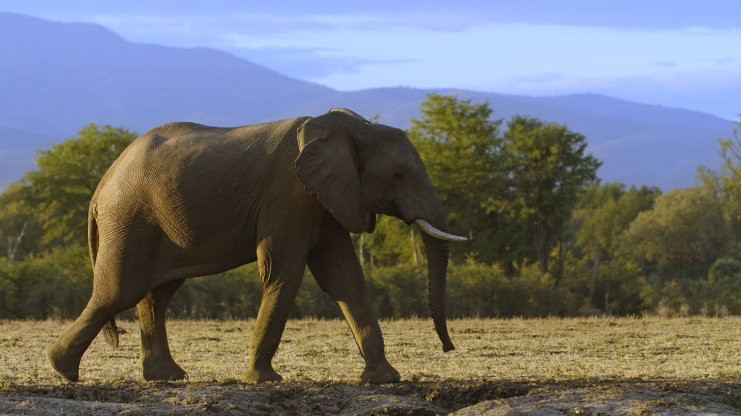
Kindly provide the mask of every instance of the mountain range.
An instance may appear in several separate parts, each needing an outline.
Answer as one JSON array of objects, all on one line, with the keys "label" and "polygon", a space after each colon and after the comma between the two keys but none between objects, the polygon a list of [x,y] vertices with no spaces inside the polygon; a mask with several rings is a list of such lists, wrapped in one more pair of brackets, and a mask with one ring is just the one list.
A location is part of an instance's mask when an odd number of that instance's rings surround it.
[{"label": "mountain range", "polygon": [[[379,116],[379,122],[403,128],[410,127],[410,120],[419,117],[419,105],[432,90],[399,87],[349,91],[339,91],[318,84],[294,79],[224,52],[202,48],[178,48],[128,42],[102,26],[82,23],[59,23],[23,15],[0,12],[0,188],[34,168],[33,153],[74,135],[88,123],[109,124],[142,133],[152,127],[170,121],[188,121],[221,126],[234,126],[304,115],[318,115],[333,107],[347,107],[367,117]],[[440,88],[437,92],[488,103],[495,110],[494,117],[508,119],[513,115],[527,115],[564,124],[571,130],[583,134],[589,143],[588,151],[604,162],[598,174],[602,181],[659,187],[663,190],[693,185],[697,166],[703,165],[716,170],[720,165],[717,138],[730,136],[733,129],[731,121],[695,111],[637,103],[594,94],[543,97],[511,95]]]}]

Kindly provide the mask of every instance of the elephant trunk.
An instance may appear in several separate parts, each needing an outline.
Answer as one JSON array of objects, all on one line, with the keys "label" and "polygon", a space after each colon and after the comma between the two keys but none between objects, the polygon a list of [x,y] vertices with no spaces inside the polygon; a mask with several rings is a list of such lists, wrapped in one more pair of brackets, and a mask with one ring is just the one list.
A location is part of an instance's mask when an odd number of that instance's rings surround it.
[{"label": "elephant trunk", "polygon": [[[447,270],[449,254],[449,242],[432,235],[420,227],[424,232],[422,235],[428,260],[428,271],[429,305],[435,329],[443,345],[443,351],[447,352],[455,348],[449,336],[447,328],[445,306],[445,294]],[[431,225],[439,231],[447,232],[447,223],[442,207],[437,214],[430,218]]]}]

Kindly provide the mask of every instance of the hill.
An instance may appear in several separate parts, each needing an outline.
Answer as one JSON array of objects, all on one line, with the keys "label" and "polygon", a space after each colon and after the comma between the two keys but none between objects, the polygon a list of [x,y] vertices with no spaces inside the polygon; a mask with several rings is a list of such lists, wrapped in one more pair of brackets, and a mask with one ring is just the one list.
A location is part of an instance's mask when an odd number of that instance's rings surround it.
[{"label": "hill", "polygon": [[34,153],[37,149],[45,149],[50,147],[54,143],[58,142],[59,138],[55,136],[32,132],[0,126],[0,191],[9,183],[19,179],[27,172],[36,168],[33,157]]},{"label": "hill", "polygon": [[[343,92],[320,85],[293,79],[223,52],[201,48],[176,48],[128,42],[102,26],[76,23],[58,23],[12,13],[0,13],[0,127],[0,187],[19,176],[19,166],[32,166],[33,146],[47,147],[51,143],[71,136],[90,122],[122,126],[140,133],[156,125],[172,121],[189,121],[222,126],[240,125],[302,115],[320,114],[332,107],[345,106],[367,116],[379,115],[382,123],[408,128],[410,119],[418,117],[418,106],[429,90],[405,88],[388,88]],[[605,162],[599,173],[604,181],[618,181],[628,184],[659,186],[664,190],[692,185],[697,165],[718,166],[716,138],[731,135],[731,121],[692,111],[640,104],[592,94],[551,97],[532,97],[468,91],[440,90],[478,101],[489,101],[498,119],[523,114],[561,123],[586,136],[592,153]],[[10,154],[16,162],[8,163],[5,156]]]}]

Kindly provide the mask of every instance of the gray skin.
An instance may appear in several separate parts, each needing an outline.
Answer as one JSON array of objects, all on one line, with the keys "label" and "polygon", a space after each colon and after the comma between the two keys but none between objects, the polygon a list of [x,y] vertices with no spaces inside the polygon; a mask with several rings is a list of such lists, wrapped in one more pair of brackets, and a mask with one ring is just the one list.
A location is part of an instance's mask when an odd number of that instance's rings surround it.
[{"label": "gray skin", "polygon": [[[165,327],[165,314],[169,299],[186,278],[219,273],[257,260],[264,290],[250,349],[250,362],[243,379],[253,382],[282,380],[271,364],[307,264],[320,287],[335,300],[351,329],[366,365],[360,380],[367,383],[397,382],[401,377],[385,358],[383,338],[367,293],[364,277],[348,233],[373,232],[376,214],[392,215],[410,224],[417,219],[424,219],[441,231],[447,231],[445,212],[416,150],[401,130],[369,122],[347,109],[334,109],[316,118],[303,117],[235,128],[218,128],[189,123],[174,123],[156,127],[135,140],[113,164],[101,181],[91,201],[89,212],[89,243],[94,272],[93,293],[84,311],[47,351],[47,359],[55,371],[67,380],[77,381],[81,357],[102,328],[114,345],[118,343],[114,315],[136,305],[140,322],[142,378],[148,380],[186,378],[186,373],[171,357]],[[434,324],[446,351],[453,349],[446,327],[444,305],[449,243],[423,234],[429,264],[430,304]]]}]

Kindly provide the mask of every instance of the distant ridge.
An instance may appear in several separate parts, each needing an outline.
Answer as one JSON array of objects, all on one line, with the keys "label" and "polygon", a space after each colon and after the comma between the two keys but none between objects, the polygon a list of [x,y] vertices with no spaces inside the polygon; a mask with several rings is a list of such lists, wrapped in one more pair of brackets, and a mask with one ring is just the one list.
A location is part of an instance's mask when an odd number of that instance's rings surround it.
[{"label": "distant ridge", "polygon": [[[407,88],[383,88],[342,92],[317,84],[293,79],[224,52],[202,48],[176,48],[128,42],[106,28],[94,24],[58,23],[22,15],[0,12],[0,177],[0,187],[19,178],[18,166],[32,166],[33,151],[72,136],[90,122],[124,127],[141,133],[158,124],[182,120],[222,126],[240,125],[303,115],[317,115],[332,107],[345,106],[369,117],[379,115],[382,123],[408,128],[410,119],[417,118],[419,104],[431,90]],[[592,153],[605,163],[598,173],[604,181],[660,187],[665,190],[692,185],[698,165],[718,168],[717,138],[731,135],[732,122],[694,111],[641,104],[594,94],[584,94],[549,97],[535,97],[455,90],[438,90],[480,102],[488,101],[499,119],[521,114],[561,123],[586,136]]]}]

